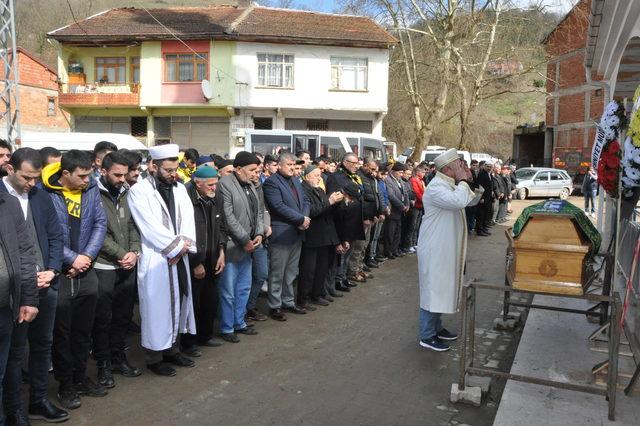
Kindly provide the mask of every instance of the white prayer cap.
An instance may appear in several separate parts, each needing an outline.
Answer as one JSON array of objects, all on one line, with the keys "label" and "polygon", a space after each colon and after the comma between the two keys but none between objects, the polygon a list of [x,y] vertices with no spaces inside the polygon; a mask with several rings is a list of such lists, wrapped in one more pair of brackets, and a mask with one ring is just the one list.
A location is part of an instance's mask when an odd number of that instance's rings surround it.
[{"label": "white prayer cap", "polygon": [[460,158],[455,148],[451,148],[438,156],[434,160],[435,166],[437,170],[440,170],[447,165],[456,160]]},{"label": "white prayer cap", "polygon": [[179,146],[176,144],[166,144],[154,146],[149,148],[149,152],[152,160],[161,160],[171,158],[177,158],[179,155]]}]

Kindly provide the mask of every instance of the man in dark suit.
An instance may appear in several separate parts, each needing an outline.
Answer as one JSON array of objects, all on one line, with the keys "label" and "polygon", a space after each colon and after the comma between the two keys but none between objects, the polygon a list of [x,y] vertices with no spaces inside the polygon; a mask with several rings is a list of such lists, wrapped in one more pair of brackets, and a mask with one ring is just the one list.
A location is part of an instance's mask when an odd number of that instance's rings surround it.
[{"label": "man in dark suit", "polygon": [[475,226],[476,234],[480,236],[488,236],[492,234],[489,231],[489,224],[491,220],[493,185],[491,174],[492,164],[488,163],[481,163],[479,169],[476,180],[477,186],[484,188],[484,193],[477,206],[476,213],[476,221]]},{"label": "man in dark suit", "polygon": [[286,315],[281,311],[285,310],[297,314],[305,314],[306,310],[296,305],[293,289],[293,281],[297,278],[299,261],[304,232],[310,224],[309,212],[310,208],[299,179],[294,178],[296,158],[292,153],[282,153],[279,157],[279,171],[267,179],[263,186],[265,200],[270,211],[272,232],[269,250],[270,256],[269,260],[270,266],[268,284],[268,300],[271,318],[281,321],[286,320]]},{"label": "man in dark suit", "polygon": [[4,409],[10,424],[19,424],[24,418],[21,399],[22,369],[23,359],[26,354],[27,340],[29,344],[29,376],[30,392],[29,417],[52,422],[65,421],[69,416],[67,412],[53,405],[47,398],[48,372],[51,362],[51,349],[58,294],[58,276],[61,269],[63,247],[62,230],[49,195],[36,185],[41,173],[42,163],[40,152],[30,148],[22,148],[15,151],[6,167],[8,175],[0,181],[0,191],[19,200],[28,233],[20,236],[29,240],[36,250],[37,281],[39,308],[39,315],[31,322],[15,323],[4,382]]},{"label": "man in dark suit", "polygon": [[401,163],[395,163],[389,174],[385,180],[389,200],[391,208],[391,212],[385,224],[385,233],[384,238],[385,256],[391,259],[397,258],[405,255],[399,251],[399,247],[401,232],[401,223],[403,215],[409,208],[408,196],[402,183],[402,176],[407,167]]}]

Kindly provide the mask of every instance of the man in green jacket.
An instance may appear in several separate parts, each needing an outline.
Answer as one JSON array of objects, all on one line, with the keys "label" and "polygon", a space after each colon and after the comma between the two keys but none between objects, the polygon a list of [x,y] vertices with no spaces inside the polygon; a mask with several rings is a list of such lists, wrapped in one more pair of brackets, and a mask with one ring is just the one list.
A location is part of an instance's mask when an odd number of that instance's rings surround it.
[{"label": "man in green jacket", "polygon": [[108,226],[104,243],[95,264],[95,268],[99,281],[99,288],[93,332],[93,355],[97,361],[98,369],[97,377],[99,384],[112,389],[115,385],[112,373],[118,373],[128,377],[135,377],[141,374],[139,369],[129,364],[124,351],[126,334],[133,314],[136,279],[136,265],[141,248],[139,233],[131,216],[127,200],[128,185],[124,182],[130,166],[127,157],[117,151],[105,155],[101,165],[101,176],[98,180],[102,201],[107,217]]}]

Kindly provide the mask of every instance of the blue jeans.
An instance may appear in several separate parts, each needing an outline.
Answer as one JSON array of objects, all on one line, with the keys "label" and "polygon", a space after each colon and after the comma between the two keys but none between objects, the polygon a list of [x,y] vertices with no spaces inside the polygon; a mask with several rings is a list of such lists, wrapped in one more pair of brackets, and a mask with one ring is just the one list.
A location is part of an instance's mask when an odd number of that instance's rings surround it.
[{"label": "blue jeans", "polygon": [[[11,343],[11,339],[14,323],[12,315],[12,310],[8,307],[4,308],[0,308],[0,401],[2,397],[3,386],[2,384],[4,376]],[[0,425],[4,425],[4,412],[2,409],[2,405],[0,405]]]},{"label": "blue jeans", "polygon": [[584,195],[585,209],[584,207],[585,212],[588,212],[590,206],[590,211],[591,213],[595,213],[595,200],[597,195],[597,191],[595,190],[589,190],[585,191]]},{"label": "blue jeans", "polygon": [[250,253],[243,253],[242,259],[237,261],[227,263],[219,281],[220,299],[220,332],[225,334],[232,333],[236,330],[243,329],[247,327],[244,320],[246,312],[247,303],[251,287],[252,273],[252,259]]},{"label": "blue jeans", "polygon": [[47,390],[49,371],[51,364],[51,349],[53,338],[53,329],[58,298],[58,290],[53,288],[39,290],[39,312],[35,319],[30,323],[25,322],[15,325],[11,343],[10,353],[7,363],[7,369],[3,384],[4,388],[3,403],[6,413],[15,413],[21,406],[22,367],[28,339],[29,345],[29,369],[30,391],[30,404],[40,403],[47,398]]},{"label": "blue jeans", "polygon": [[250,293],[247,305],[247,310],[255,309],[260,291],[263,284],[268,278],[269,268],[269,264],[268,251],[264,245],[260,245],[252,254],[252,281]]},{"label": "blue jeans", "polygon": [[441,313],[434,313],[420,308],[419,318],[420,336],[420,340],[427,340],[432,338],[436,336],[438,332],[442,330]]}]

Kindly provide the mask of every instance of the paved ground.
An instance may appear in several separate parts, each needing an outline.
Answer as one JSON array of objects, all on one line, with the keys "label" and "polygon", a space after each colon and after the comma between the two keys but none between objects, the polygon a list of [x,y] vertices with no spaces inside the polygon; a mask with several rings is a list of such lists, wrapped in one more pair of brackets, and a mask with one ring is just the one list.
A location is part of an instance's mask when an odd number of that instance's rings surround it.
[{"label": "paved ground", "polygon": [[[480,409],[448,403],[450,387],[458,376],[458,348],[440,355],[418,347],[417,332],[418,300],[416,256],[407,256],[390,262],[375,272],[375,278],[326,308],[301,316],[290,316],[286,323],[270,321],[257,324],[258,336],[241,336],[242,342],[206,350],[194,369],[180,369],[174,378],[157,377],[145,370],[143,376],[131,380],[116,376],[118,386],[105,398],[83,398],[81,408],[72,412],[71,424],[367,424],[491,425],[493,421],[504,383],[496,383]],[[501,312],[501,298],[499,293],[479,292],[477,325],[479,360],[508,370],[515,350],[519,334],[493,332],[492,322]],[[497,226],[491,237],[470,236],[467,275],[486,282],[502,283],[504,279],[505,226]],[[138,365],[144,365],[136,336],[131,336],[130,360]],[[459,330],[459,317],[450,315],[444,322],[448,328]],[[532,201],[514,201],[514,219],[522,208]]]}]

